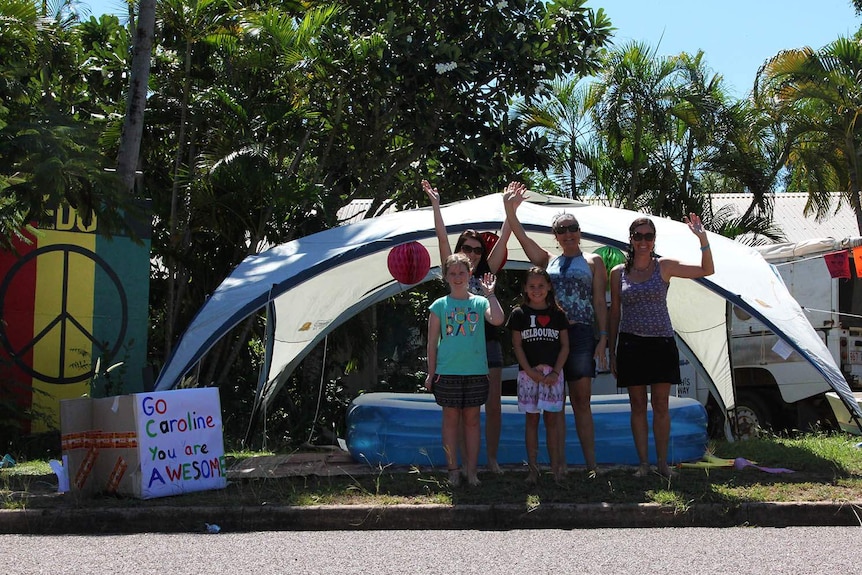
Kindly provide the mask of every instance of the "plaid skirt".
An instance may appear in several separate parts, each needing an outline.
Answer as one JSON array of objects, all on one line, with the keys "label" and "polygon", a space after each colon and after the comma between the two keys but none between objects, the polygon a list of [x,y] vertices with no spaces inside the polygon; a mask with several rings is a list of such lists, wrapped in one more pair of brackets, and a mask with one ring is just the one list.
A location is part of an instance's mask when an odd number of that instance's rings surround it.
[{"label": "plaid skirt", "polygon": [[438,374],[432,385],[431,391],[434,395],[437,404],[443,407],[465,408],[481,406],[487,401],[489,390],[489,382],[487,374],[481,375],[444,375]]}]

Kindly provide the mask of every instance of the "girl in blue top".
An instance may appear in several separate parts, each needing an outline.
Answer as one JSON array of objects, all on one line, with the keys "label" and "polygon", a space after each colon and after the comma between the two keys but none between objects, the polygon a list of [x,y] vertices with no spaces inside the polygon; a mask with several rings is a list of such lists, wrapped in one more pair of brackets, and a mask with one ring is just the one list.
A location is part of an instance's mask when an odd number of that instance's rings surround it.
[{"label": "girl in blue top", "polygon": [[446,454],[450,483],[456,487],[460,482],[460,471],[458,464],[459,425],[463,425],[464,439],[464,461],[467,479],[470,485],[480,485],[477,475],[478,455],[481,438],[480,427],[480,408],[488,398],[489,383],[484,331],[486,322],[496,326],[502,325],[504,318],[502,308],[494,293],[496,278],[492,273],[485,273],[480,283],[484,296],[473,295],[468,290],[471,273],[470,262],[464,254],[457,253],[447,257],[442,267],[444,277],[450,288],[450,295],[439,298],[431,304],[428,324],[426,389],[433,392],[437,403],[443,408],[442,435],[443,448]]},{"label": "girl in blue top", "polygon": [[[485,406],[485,439],[488,469],[494,473],[502,473],[497,461],[498,448],[501,432],[501,400],[503,357],[499,331],[493,326],[485,325],[486,352],[488,363],[489,394]],[[482,294],[480,282],[486,272],[497,274],[505,262],[506,245],[511,234],[508,226],[505,222],[501,228],[498,240],[489,251],[483,235],[472,229],[464,230],[459,236],[455,244],[454,253],[463,253],[469,259],[472,273],[469,291],[477,296]],[[442,216],[440,205],[440,192],[426,180],[422,180],[422,186],[430,201],[433,211],[441,264],[453,253],[449,245],[448,234]]]}]

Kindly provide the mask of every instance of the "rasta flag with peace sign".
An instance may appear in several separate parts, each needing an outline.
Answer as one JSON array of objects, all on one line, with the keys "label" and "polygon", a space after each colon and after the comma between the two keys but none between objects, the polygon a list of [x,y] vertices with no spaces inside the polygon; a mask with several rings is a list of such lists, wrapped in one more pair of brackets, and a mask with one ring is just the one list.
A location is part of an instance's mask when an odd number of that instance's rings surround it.
[{"label": "rasta flag with peace sign", "polygon": [[[31,243],[18,242],[17,253],[0,252],[0,396],[5,399],[12,394],[20,407],[45,416],[20,422],[25,430],[38,431],[59,427],[59,401],[86,395],[95,396],[143,391],[142,376],[146,353],[149,265],[149,233],[144,233],[143,244],[137,245],[129,238],[114,235],[110,240],[98,234],[98,221],[83,225],[74,209],[67,207],[54,210],[52,219],[41,225],[38,235],[27,235]],[[107,375],[106,368],[121,364]]]}]

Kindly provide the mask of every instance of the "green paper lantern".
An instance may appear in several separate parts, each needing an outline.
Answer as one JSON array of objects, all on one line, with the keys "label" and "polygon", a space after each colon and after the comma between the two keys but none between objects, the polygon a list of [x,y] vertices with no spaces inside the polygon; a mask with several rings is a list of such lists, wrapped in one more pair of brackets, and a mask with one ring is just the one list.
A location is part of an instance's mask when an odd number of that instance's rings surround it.
[{"label": "green paper lantern", "polygon": [[603,246],[597,249],[596,249],[594,253],[599,254],[603,260],[609,277],[612,269],[619,264],[625,263],[626,257],[622,251],[612,246]]}]

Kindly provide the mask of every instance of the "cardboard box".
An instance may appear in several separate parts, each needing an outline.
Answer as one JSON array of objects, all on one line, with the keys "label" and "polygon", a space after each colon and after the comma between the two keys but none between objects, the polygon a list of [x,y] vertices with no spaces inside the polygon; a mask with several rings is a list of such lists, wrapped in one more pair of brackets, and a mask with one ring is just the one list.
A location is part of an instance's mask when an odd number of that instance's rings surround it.
[{"label": "cardboard box", "polygon": [[89,494],[105,492],[147,499],[204,490],[224,488],[227,484],[220,402],[218,388],[198,388],[160,392],[144,393],[94,399],[86,398],[63,400],[60,405],[62,448],[66,458],[71,491]]}]

